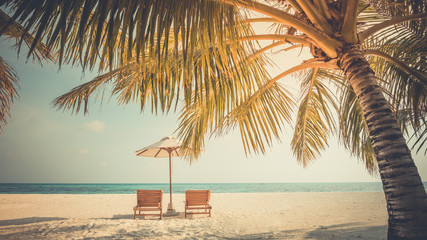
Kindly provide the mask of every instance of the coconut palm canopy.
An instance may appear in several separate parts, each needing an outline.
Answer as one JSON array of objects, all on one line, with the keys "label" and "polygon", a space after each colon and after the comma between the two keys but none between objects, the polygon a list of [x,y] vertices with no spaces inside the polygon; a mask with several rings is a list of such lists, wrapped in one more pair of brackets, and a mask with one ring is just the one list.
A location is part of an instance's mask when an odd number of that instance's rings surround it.
[{"label": "coconut palm canopy", "polygon": [[[80,65],[85,69],[97,69],[102,73],[93,80],[75,88],[54,100],[57,108],[88,112],[88,100],[98,91],[108,84],[113,86],[112,94],[120,105],[135,101],[143,108],[150,105],[153,112],[179,111],[181,115],[177,131],[185,146],[193,149],[194,157],[198,156],[207,136],[226,133],[233,128],[239,128],[246,152],[264,152],[280,134],[285,122],[294,124],[292,148],[298,161],[305,165],[317,157],[327,145],[330,134],[337,134],[345,147],[365,162],[368,169],[374,172],[377,166],[384,186],[389,214],[389,238],[417,239],[427,235],[427,196],[402,133],[415,132],[415,148],[422,150],[427,139],[426,120],[426,5],[425,1],[292,0],[286,1],[225,0],[101,1],[7,0],[1,5],[11,17],[5,25],[16,21],[34,35],[29,54],[42,42],[48,49],[57,51],[59,64],[68,63]],[[276,76],[270,76],[266,70],[269,52],[285,54],[288,50],[297,48],[307,49],[313,57]],[[294,95],[277,81],[291,74],[299,74],[291,80],[300,85],[300,95]],[[260,22],[271,24],[270,32],[261,34],[253,31],[252,25]],[[265,39],[269,44],[258,44]]]},{"label": "coconut palm canopy", "polygon": [[[340,135],[346,147],[366,162],[369,169],[375,168],[373,152],[361,121],[360,111],[350,88],[342,85],[345,81],[338,73],[330,70],[338,68],[332,59],[336,54],[335,47],[343,45],[327,35],[349,29],[344,22],[345,10],[339,0],[330,3],[324,17],[329,21],[343,22],[338,26],[330,26],[328,34],[316,31],[326,26],[313,28],[314,20],[292,2],[280,1],[279,5],[271,6],[248,1],[237,3],[242,7],[263,13],[272,18],[250,18],[230,4],[219,7],[217,1],[191,1],[191,10],[186,4],[163,1],[147,3],[113,2],[100,6],[93,1],[75,3],[65,10],[66,2],[46,1],[42,5],[26,1],[27,8],[18,8],[19,3],[5,1],[5,6],[16,10],[10,20],[3,12],[2,24],[22,22],[28,31],[36,21],[44,25],[34,28],[35,41],[25,41],[30,47],[29,55],[34,52],[39,56],[48,55],[36,50],[41,39],[45,37],[49,49],[59,49],[59,65],[65,60],[91,69],[97,66],[99,70],[107,73],[57,99],[57,106],[79,111],[81,106],[87,111],[87,102],[98,86],[113,82],[119,103],[126,103],[132,100],[139,101],[144,109],[147,98],[153,102],[153,110],[169,111],[170,107],[176,107],[180,96],[184,98],[186,104],[179,133],[187,145],[191,145],[197,155],[203,146],[205,132],[223,133],[236,125],[243,126],[242,137],[246,151],[265,152],[265,144],[270,145],[272,137],[277,137],[283,121],[290,121],[290,110],[294,103],[291,94],[275,82],[293,72],[309,69],[304,74],[301,88],[303,92],[299,106],[298,123],[311,122],[318,127],[312,128],[307,124],[296,126],[293,145],[297,158],[305,164],[316,157],[327,144],[327,136],[339,125]],[[397,4],[389,7],[379,4],[371,6],[365,1],[353,7],[358,36],[366,46],[365,52],[376,64],[372,66],[385,82],[384,86],[396,115],[406,120],[401,122],[403,128],[412,127],[422,132],[425,113],[425,63],[417,61],[418,54],[400,56],[401,49],[416,49],[408,52],[419,52],[426,45],[422,38],[425,33],[422,4],[415,2],[412,12],[421,13],[392,20],[382,15],[405,16],[405,8],[411,9],[410,4]],[[262,53],[281,47],[286,50],[297,47],[309,48],[315,57],[298,67],[272,78],[264,71],[265,57]],[[194,109],[204,101],[209,103],[213,100],[211,107],[218,107],[203,123],[194,119]],[[257,113],[253,112],[251,119],[242,120],[242,110],[248,111],[251,106],[264,104],[253,100],[255,96],[265,104],[271,105],[278,111],[273,115],[265,109]],[[254,22],[272,22],[275,34],[261,35],[252,32],[249,24]],[[330,79],[342,89],[338,97],[321,81],[309,81],[315,79]],[[257,50],[250,40],[273,40],[272,44]],[[341,119],[337,123],[331,118],[330,110],[339,110]],[[192,121],[201,124],[195,138],[195,130],[188,125]],[[403,18],[417,20],[400,24],[397,32],[395,23],[401,23]],[[36,10],[32,16],[34,21],[29,21],[26,11]],[[150,17],[148,13],[163,12],[164,16]],[[265,89],[278,101],[267,100]],[[348,108],[337,109],[342,98]],[[325,50],[319,49],[321,42],[328,42]],[[420,138],[418,146],[420,150],[426,139]],[[310,39],[326,38],[315,44]],[[243,92],[236,92],[237,87],[250,90]],[[256,130],[254,122],[258,122],[260,130]],[[414,94],[407,94],[403,89],[408,89]],[[13,36],[20,36],[15,29]],[[298,32],[293,24],[301,28]],[[213,18],[200,18],[207,15]],[[216,24],[221,18],[222,24]],[[252,61],[241,61],[248,58]],[[4,28],[2,34],[7,34]]]}]

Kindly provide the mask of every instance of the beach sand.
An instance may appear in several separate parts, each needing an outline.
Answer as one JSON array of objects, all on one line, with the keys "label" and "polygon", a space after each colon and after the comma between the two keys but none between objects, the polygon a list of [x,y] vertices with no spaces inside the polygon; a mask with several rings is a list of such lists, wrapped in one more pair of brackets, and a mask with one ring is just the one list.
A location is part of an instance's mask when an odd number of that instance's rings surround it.
[{"label": "beach sand", "polygon": [[[320,239],[386,239],[387,227],[386,203],[382,192],[369,193],[363,192],[354,192],[350,193],[213,193],[211,197],[212,217],[205,215],[197,215],[184,219],[184,194],[173,194],[173,201],[177,211],[181,212],[179,216],[165,217],[161,220],[151,217],[133,219],[133,207],[136,201],[136,194],[95,194],[91,195],[79,194],[0,194],[0,239]],[[166,209],[169,201],[169,195],[164,193],[163,208]]]}]

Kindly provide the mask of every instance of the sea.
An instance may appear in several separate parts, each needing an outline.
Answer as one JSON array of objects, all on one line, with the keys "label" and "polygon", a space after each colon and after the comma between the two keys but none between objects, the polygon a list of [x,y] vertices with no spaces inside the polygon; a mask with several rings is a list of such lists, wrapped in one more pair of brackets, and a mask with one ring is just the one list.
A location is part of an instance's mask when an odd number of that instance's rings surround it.
[{"label": "sea", "polygon": [[[213,193],[249,193],[272,192],[383,192],[382,185],[380,182],[354,182],[336,183],[329,182],[327,183],[174,183],[172,186],[172,193],[185,193],[186,190],[194,190],[209,189]],[[0,194],[132,194],[136,192],[136,189],[157,190],[163,190],[164,193],[169,193],[169,183],[118,183],[114,184],[108,183],[103,184],[95,183],[81,183],[77,184],[65,183],[0,183]],[[427,182],[423,182],[424,186],[427,191]]]}]

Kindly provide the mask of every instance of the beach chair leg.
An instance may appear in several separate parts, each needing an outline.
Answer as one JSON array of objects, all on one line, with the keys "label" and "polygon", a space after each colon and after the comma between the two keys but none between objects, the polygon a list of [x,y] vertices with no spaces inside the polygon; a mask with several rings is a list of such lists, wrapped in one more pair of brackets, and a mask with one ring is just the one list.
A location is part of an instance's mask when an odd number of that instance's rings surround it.
[{"label": "beach chair leg", "polygon": [[211,217],[211,209],[209,209],[209,217]]}]

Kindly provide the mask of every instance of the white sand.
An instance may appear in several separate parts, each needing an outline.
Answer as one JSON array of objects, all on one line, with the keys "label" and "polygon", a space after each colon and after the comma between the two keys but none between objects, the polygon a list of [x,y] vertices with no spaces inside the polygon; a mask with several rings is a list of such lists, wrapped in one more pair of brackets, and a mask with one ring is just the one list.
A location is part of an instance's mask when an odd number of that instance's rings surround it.
[{"label": "white sand", "polygon": [[[0,194],[0,239],[320,239],[386,239],[387,223],[386,203],[382,192],[376,193],[251,193],[223,194],[213,193],[211,197],[212,217],[205,215],[195,215],[190,219],[184,219],[183,213],[175,217],[165,217],[161,220],[152,218],[133,220],[133,207],[136,201],[136,194],[78,195],[55,194],[51,195],[31,194]],[[174,194],[174,204],[179,213],[184,211],[184,194]],[[164,210],[169,202],[169,194],[164,194]]]}]

